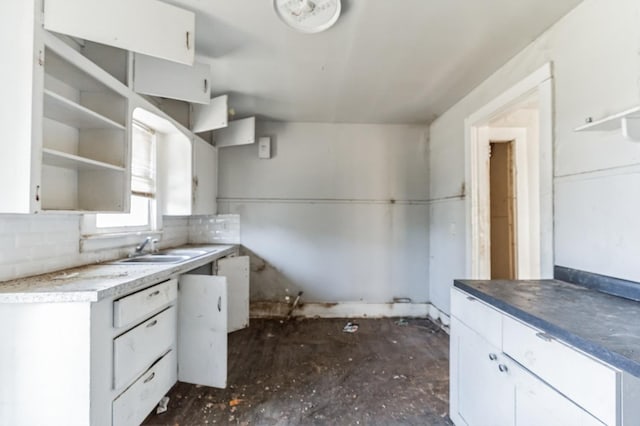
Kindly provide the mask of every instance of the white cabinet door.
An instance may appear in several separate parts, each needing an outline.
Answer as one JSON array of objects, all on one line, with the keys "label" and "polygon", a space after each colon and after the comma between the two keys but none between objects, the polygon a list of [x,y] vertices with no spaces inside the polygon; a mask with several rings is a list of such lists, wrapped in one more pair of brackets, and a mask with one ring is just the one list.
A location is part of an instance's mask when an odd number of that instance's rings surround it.
[{"label": "white cabinet door", "polygon": [[193,144],[193,171],[194,175],[192,189],[193,187],[193,215],[201,215],[216,214],[217,182],[217,149],[215,148],[198,137],[194,137]]},{"label": "white cabinet door", "polygon": [[0,213],[33,213],[40,210],[40,200],[41,170],[40,166],[42,131],[43,98],[41,88],[43,84],[44,72],[43,61],[34,61],[34,58],[44,59],[44,47],[34,17],[38,16],[37,1],[1,1],[0,6],[0,47],[5,65],[0,67],[0,128],[2,128],[3,140],[0,146]]},{"label": "white cabinet door", "polygon": [[226,388],[227,375],[227,281],[224,276],[192,275],[181,275],[179,280],[178,315],[178,380],[189,383],[220,388]]},{"label": "white cabinet door", "polygon": [[451,418],[460,426],[460,418],[469,426],[493,426],[512,425],[514,417],[514,383],[510,372],[512,365],[500,351],[487,342],[483,338],[452,316],[451,329],[451,358],[454,363],[451,367]]},{"label": "white cabinet door", "polygon": [[530,373],[514,364],[512,369],[516,376],[515,411],[515,426],[564,426],[569,425],[592,426],[604,426],[604,424],[555,390]]},{"label": "white cabinet door", "polygon": [[250,260],[248,256],[231,257],[218,260],[218,275],[226,277],[228,285],[228,332],[231,332],[249,327],[249,293],[250,271]]},{"label": "white cabinet door", "polygon": [[155,0],[46,0],[44,7],[44,27],[48,30],[92,41],[189,65],[194,63],[194,45],[195,13]]},{"label": "white cabinet door", "polygon": [[216,131],[214,134],[214,141],[217,148],[239,145],[251,144],[255,142],[255,117],[246,118],[229,122],[227,127]]},{"label": "white cabinet door", "polygon": [[136,54],[134,58],[134,91],[144,94],[180,100],[202,104],[209,104],[211,89],[210,85],[211,75],[210,65],[196,62],[193,66],[172,62],[146,55]]},{"label": "white cabinet door", "polygon": [[228,95],[223,95],[212,99],[208,105],[192,105],[192,131],[195,133],[199,133],[224,128],[228,125]]}]

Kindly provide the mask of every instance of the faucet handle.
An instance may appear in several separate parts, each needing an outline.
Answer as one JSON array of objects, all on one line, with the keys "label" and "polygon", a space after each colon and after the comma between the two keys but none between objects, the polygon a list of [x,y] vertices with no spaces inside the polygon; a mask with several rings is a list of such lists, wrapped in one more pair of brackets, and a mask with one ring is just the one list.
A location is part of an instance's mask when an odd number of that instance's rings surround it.
[{"label": "faucet handle", "polygon": [[150,250],[152,253],[156,253],[158,250],[156,246],[156,244],[160,241],[156,238],[150,240]]}]

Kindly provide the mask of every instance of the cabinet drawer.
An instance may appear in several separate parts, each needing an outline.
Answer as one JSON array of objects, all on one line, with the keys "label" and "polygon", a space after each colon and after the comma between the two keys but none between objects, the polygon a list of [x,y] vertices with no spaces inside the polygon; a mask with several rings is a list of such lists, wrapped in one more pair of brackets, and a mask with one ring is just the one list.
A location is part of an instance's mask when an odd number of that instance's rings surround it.
[{"label": "cabinet drawer", "polygon": [[114,327],[119,328],[132,324],[142,319],[155,310],[173,301],[177,298],[177,279],[172,279],[148,288],[114,301],[113,308],[114,312],[113,319],[113,323]]},{"label": "cabinet drawer", "polygon": [[138,380],[113,402],[112,410],[113,416],[113,425],[118,426],[139,425],[151,411],[159,401],[169,390],[177,380],[177,363],[175,350],[172,350],[145,372]]},{"label": "cabinet drawer", "polygon": [[502,314],[478,299],[460,290],[453,288],[451,294],[451,314],[467,326],[481,335],[490,343],[497,348],[501,348],[502,340]]},{"label": "cabinet drawer", "polygon": [[607,424],[615,425],[617,418],[618,372],[600,362],[521,322],[505,315],[503,319],[503,351],[543,380],[583,408]]},{"label": "cabinet drawer", "polygon": [[114,379],[115,389],[119,389],[140,374],[159,357],[175,344],[176,336],[177,319],[176,308],[172,307],[156,315],[114,340]]}]

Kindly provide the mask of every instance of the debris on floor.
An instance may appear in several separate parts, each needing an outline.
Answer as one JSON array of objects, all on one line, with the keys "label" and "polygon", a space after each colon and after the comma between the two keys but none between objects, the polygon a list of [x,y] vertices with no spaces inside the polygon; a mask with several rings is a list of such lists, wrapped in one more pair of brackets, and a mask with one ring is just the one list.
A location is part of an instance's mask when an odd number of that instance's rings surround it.
[{"label": "debris on floor", "polygon": [[401,326],[408,326],[409,324],[407,320],[403,318],[401,318],[395,321],[395,323],[396,325]]},{"label": "debris on floor", "polygon": [[165,413],[168,409],[168,404],[170,400],[169,396],[164,396],[159,402],[157,408],[156,413],[159,414]]},{"label": "debris on floor", "polygon": [[241,399],[236,398],[229,401],[229,405],[230,407],[234,407],[240,404],[243,400]]},{"label": "debris on floor", "polygon": [[359,325],[356,323],[351,322],[347,322],[343,329],[343,332],[350,333],[354,333],[358,331]]},{"label": "debris on floor", "polygon": [[[401,328],[394,323],[397,319],[336,318],[332,319],[297,319],[281,323],[277,320],[252,320],[249,328],[228,335],[228,377],[226,390],[178,382],[170,392],[171,406],[166,413],[158,415],[154,410],[144,424],[150,426],[276,425],[281,426],[312,425],[410,425],[453,426],[447,417],[449,392],[449,337],[428,319],[408,318],[409,325]],[[347,322],[360,326],[355,335],[341,331]]]},{"label": "debris on floor", "polygon": [[287,314],[287,320],[289,320],[297,307],[298,307],[302,294],[303,296],[303,291],[299,291],[289,310]]}]

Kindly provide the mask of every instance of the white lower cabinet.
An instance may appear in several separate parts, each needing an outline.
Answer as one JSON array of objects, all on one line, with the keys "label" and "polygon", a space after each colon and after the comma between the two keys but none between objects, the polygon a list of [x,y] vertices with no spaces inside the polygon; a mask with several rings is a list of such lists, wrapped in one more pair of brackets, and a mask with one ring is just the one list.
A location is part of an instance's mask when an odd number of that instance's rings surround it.
[{"label": "white lower cabinet", "polygon": [[228,311],[227,328],[228,332],[232,332],[249,327],[249,295],[250,273],[250,260],[248,256],[234,256],[218,260],[217,265],[217,275],[226,277],[229,284],[228,293]]},{"label": "white lower cabinet", "polygon": [[515,407],[514,418],[516,426],[566,426],[570,425],[591,426],[600,426],[604,424],[526,370],[521,368],[514,363],[513,370],[515,377]]},{"label": "white lower cabinet", "polygon": [[[102,426],[124,426],[140,424],[178,380],[196,384],[225,388],[227,378],[227,337],[230,319],[243,327],[248,326],[248,310],[241,305],[248,302],[249,258],[233,256],[219,261],[219,272],[229,276],[214,275],[214,261],[177,278],[155,282],[135,292],[94,302],[0,303],[0,340],[6,342],[0,348],[0,425],[24,426],[47,425]],[[238,307],[236,316],[230,315],[228,306]]]},{"label": "white lower cabinet", "polygon": [[219,276],[197,275],[186,274],[180,277],[179,296],[178,365],[178,379],[184,382],[222,388],[226,388],[227,367],[227,278]]},{"label": "white lower cabinet", "polygon": [[[622,374],[617,370],[519,321],[466,293],[454,288],[452,294],[450,353],[450,417],[457,426],[568,426],[633,425],[635,420],[622,416],[619,408],[624,400],[621,383]],[[638,381],[629,381],[635,385]]]},{"label": "white lower cabinet", "polygon": [[452,389],[451,400],[451,406],[455,411],[455,416],[466,425],[507,425],[512,424],[515,410],[514,399],[514,385],[510,377],[509,367],[504,362],[499,349],[495,348],[478,334],[453,317],[451,324],[451,362],[456,364],[452,369],[452,381],[455,374],[456,382],[451,384]]},{"label": "white lower cabinet", "polygon": [[116,389],[120,388],[128,383],[147,367],[155,361],[165,352],[175,346],[176,336],[176,309],[174,305],[164,311],[152,317],[114,340],[114,381]]},{"label": "white lower cabinet", "polygon": [[177,379],[176,368],[176,350],[171,350],[154,364],[127,389],[124,393],[114,400],[113,405],[113,425],[124,426],[132,426],[139,425],[153,409],[161,398],[166,394],[175,383]]}]

